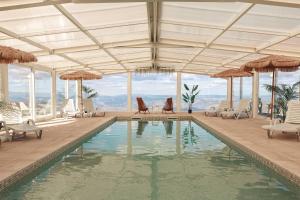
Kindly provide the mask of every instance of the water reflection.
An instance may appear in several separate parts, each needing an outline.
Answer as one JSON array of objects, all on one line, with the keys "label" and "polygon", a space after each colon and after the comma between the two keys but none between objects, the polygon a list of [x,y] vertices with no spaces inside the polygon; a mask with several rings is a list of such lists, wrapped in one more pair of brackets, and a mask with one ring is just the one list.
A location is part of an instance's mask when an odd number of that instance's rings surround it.
[{"label": "water reflection", "polygon": [[31,199],[108,199],[114,200],[125,199],[161,200],[168,199],[176,200],[207,199],[221,200],[225,199],[240,200],[260,199],[273,200],[282,200],[286,199],[293,200],[299,199],[299,190],[288,185],[269,171],[257,165],[245,156],[234,150],[193,122],[183,121],[172,122],[168,121],[156,123],[141,121],[130,121],[126,122],[117,122],[93,137],[48,170],[47,174],[40,175],[31,182],[14,189],[7,195],[0,196],[0,200]]},{"label": "water reflection", "polygon": [[173,121],[163,121],[163,123],[166,133],[167,136],[171,137],[172,136],[173,128]]},{"label": "water reflection", "polygon": [[138,127],[137,125],[136,135],[137,137],[141,137],[142,136],[145,129],[148,124],[148,121],[138,121]]},{"label": "water reflection", "polygon": [[191,123],[191,121],[189,121],[187,128],[186,126],[183,132],[183,148],[184,148],[189,145],[192,145],[197,144],[197,141],[199,137],[195,134],[194,128]]}]

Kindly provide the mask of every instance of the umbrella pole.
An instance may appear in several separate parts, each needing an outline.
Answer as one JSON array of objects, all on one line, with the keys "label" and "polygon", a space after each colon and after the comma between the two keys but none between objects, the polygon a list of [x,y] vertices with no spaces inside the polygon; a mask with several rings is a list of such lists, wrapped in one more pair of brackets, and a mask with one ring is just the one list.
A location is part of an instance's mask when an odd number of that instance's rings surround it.
[{"label": "umbrella pole", "polygon": [[275,100],[275,95],[274,91],[275,83],[275,71],[273,68],[272,83],[272,90],[271,105],[271,117],[269,118],[273,119],[274,112]]}]

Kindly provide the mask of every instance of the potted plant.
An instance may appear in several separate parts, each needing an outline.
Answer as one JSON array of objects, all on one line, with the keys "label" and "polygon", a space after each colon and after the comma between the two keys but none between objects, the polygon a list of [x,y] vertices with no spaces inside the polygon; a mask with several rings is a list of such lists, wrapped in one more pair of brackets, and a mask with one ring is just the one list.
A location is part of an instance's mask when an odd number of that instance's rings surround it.
[{"label": "potted plant", "polygon": [[98,96],[98,92],[94,89],[87,86],[84,86],[84,84],[82,88],[85,95],[84,94],[85,98],[89,99],[94,98]]},{"label": "potted plant", "polygon": [[275,92],[276,97],[277,96],[274,108],[275,109],[275,113],[280,113],[281,110],[282,114],[282,118],[284,122],[285,121],[287,109],[287,105],[290,100],[296,99],[299,97],[298,94],[298,87],[300,87],[300,81],[290,85],[285,84],[281,84],[278,86],[274,86],[266,84],[265,85],[266,90],[270,92],[272,92],[272,88]]},{"label": "potted plant", "polygon": [[184,84],[184,87],[186,91],[185,94],[182,94],[183,98],[183,99],[188,105],[188,113],[192,113],[192,105],[194,102],[197,95],[199,94],[200,90],[197,91],[198,87],[198,85],[193,85],[191,90],[187,85],[188,84]]}]

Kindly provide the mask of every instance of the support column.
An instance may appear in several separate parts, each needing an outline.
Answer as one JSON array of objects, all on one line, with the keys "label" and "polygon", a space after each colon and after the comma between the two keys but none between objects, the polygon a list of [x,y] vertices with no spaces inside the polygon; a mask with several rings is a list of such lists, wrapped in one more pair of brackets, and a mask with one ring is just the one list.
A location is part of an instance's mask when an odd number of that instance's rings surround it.
[{"label": "support column", "polygon": [[35,120],[36,120],[36,111],[35,104],[36,106],[35,97],[35,73],[34,69],[31,69],[31,71],[29,75],[29,105],[32,119]]},{"label": "support column", "polygon": [[240,77],[240,99],[243,99],[243,77]]},{"label": "support column", "polygon": [[51,113],[53,118],[56,118],[56,99],[57,101],[56,94],[56,72],[54,71],[52,71],[51,76],[52,83],[51,92]]},{"label": "support column", "polygon": [[65,99],[69,99],[69,81],[67,80],[65,80],[64,85],[65,92],[64,93],[64,97]]},{"label": "support column", "polygon": [[7,98],[9,97],[8,90],[8,65],[6,64],[2,64],[0,65],[1,67],[1,73],[0,71],[1,77],[1,83],[0,87],[1,85],[0,92],[0,99],[6,101],[10,100]]},{"label": "support column", "polygon": [[177,80],[176,84],[177,82],[176,91],[176,111],[179,112],[181,111],[181,87],[182,83],[181,72],[177,72]]},{"label": "support column", "polygon": [[257,117],[258,113],[258,105],[259,101],[258,103],[259,89],[259,73],[255,71],[253,74],[252,89],[252,117],[255,118]]},{"label": "support column", "polygon": [[232,78],[228,78],[227,81],[227,102],[230,108],[232,108],[232,104],[233,90],[233,80]]},{"label": "support column", "polygon": [[128,112],[132,112],[132,72],[128,72],[127,83],[127,110]]},{"label": "support column", "polygon": [[80,110],[80,112],[82,108],[81,104],[82,106],[81,98],[82,100],[82,92],[81,94],[82,86],[82,82],[79,80],[77,80],[76,83],[76,109]]}]

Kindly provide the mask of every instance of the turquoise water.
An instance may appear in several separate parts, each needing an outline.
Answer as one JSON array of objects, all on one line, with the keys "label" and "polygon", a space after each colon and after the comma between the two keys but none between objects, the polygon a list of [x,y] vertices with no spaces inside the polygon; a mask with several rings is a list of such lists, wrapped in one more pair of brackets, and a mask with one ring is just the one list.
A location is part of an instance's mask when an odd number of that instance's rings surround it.
[{"label": "turquoise water", "polygon": [[288,183],[284,180],[247,157],[234,150],[193,122],[183,121],[151,122],[125,121],[123,122],[116,122],[82,144],[74,151],[53,164],[33,178],[12,188],[4,194],[0,194],[0,200],[16,200],[20,199],[33,200],[59,200],[63,199],[78,200],[128,200],[217,200],[293,200],[300,199],[300,189]]}]

